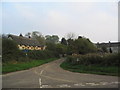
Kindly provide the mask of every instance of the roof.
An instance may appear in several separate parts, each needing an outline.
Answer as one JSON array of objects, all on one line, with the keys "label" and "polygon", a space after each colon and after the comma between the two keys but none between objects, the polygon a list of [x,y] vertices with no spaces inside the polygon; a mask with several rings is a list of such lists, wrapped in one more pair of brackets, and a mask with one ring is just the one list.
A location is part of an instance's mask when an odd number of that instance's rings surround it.
[{"label": "roof", "polygon": [[98,45],[98,43],[95,45],[100,46],[112,47],[116,47],[120,46],[120,42],[112,42],[110,43],[100,43]]},{"label": "roof", "polygon": [[17,44],[21,45],[32,46],[41,46],[39,42],[35,39],[31,38],[27,38],[22,36],[10,35],[12,34],[8,35],[8,39],[9,38],[11,37],[13,41],[14,40]]}]

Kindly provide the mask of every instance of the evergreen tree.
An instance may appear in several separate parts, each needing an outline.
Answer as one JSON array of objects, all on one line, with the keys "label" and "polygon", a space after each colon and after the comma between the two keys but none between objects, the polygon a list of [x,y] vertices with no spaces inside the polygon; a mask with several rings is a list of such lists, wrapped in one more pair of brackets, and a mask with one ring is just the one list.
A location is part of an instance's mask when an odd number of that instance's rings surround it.
[{"label": "evergreen tree", "polygon": [[66,45],[67,45],[67,40],[64,38],[61,39],[61,44]]}]

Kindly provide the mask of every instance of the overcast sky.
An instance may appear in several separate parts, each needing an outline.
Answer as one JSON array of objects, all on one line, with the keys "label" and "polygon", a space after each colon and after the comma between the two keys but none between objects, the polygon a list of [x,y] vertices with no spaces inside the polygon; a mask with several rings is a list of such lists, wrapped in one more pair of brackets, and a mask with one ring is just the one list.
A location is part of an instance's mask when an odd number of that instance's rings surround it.
[{"label": "overcast sky", "polygon": [[24,36],[25,33],[34,31],[38,31],[42,33],[44,35],[57,35],[60,37],[65,37],[66,34],[70,32],[72,32],[78,35],[84,36],[88,38],[93,42],[103,42],[114,41],[118,41],[118,3],[116,2],[3,2],[2,5],[2,33],[7,34],[12,34],[19,35],[21,32]]}]

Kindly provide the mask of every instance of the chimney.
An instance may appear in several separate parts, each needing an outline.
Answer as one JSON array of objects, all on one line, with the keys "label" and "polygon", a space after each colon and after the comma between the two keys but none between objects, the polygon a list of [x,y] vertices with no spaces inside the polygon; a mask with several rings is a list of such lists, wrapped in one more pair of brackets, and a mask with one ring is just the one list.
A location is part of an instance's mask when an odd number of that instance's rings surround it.
[{"label": "chimney", "polygon": [[31,38],[31,36],[28,36],[28,38]]},{"label": "chimney", "polygon": [[20,35],[18,36],[22,37],[24,36],[20,33]]}]

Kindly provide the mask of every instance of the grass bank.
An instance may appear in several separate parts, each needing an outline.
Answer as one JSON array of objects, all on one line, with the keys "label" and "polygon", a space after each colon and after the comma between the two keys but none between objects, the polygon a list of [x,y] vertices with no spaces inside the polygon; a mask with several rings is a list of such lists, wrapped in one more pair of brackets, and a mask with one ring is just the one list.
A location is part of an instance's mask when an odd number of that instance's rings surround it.
[{"label": "grass bank", "polygon": [[17,71],[24,70],[34,67],[47,63],[55,60],[59,58],[49,58],[51,59],[39,60],[34,60],[27,62],[18,62],[14,64],[12,63],[5,63],[2,67],[2,71],[3,75],[5,73],[13,72]]},{"label": "grass bank", "polygon": [[83,65],[74,65],[70,63],[65,61],[66,62],[64,62],[60,65],[63,69],[68,70],[74,72],[85,73],[96,74],[105,75],[118,76],[118,67],[116,66],[107,66],[93,65],[88,66],[90,65],[87,66]]}]

